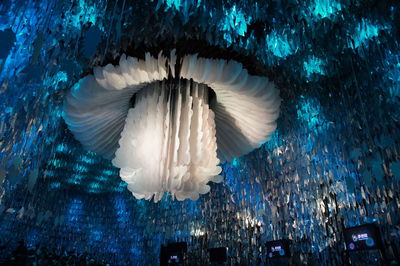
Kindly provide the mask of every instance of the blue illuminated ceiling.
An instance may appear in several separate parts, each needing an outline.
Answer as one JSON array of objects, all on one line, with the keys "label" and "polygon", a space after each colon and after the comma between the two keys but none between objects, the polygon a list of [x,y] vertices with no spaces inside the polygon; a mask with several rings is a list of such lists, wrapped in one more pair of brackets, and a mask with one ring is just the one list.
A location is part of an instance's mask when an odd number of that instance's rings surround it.
[{"label": "blue illuminated ceiling", "polygon": [[[10,1],[10,6],[1,5],[0,32],[5,44],[1,52],[1,77],[3,92],[1,106],[5,111],[2,117],[3,133],[5,137],[15,139],[14,145],[5,147],[0,155],[4,159],[11,154],[17,155],[24,163],[32,153],[44,149],[51,149],[52,153],[46,154],[47,162],[43,164],[32,157],[30,167],[39,168],[53,189],[70,185],[83,188],[89,193],[117,192],[125,188],[117,179],[117,170],[95,154],[85,151],[70,136],[55,145],[61,138],[56,136],[66,129],[61,118],[62,98],[66,90],[75,83],[79,76],[94,65],[103,63],[114,54],[142,43],[152,44],[155,40],[189,38],[199,38],[212,44],[255,56],[267,66],[280,69],[267,71],[279,84],[284,99],[286,90],[297,91],[303,95],[298,105],[298,119],[306,121],[309,127],[315,129],[318,118],[311,115],[323,109],[313,95],[309,95],[315,85],[322,95],[331,95],[336,92],[326,93],[326,85],[338,77],[343,80],[341,85],[347,87],[346,78],[353,75],[350,70],[364,67],[353,63],[343,53],[358,56],[358,60],[368,61],[365,51],[377,49],[380,56],[385,57],[384,61],[368,62],[376,75],[381,76],[386,85],[384,91],[391,100],[399,95],[398,47],[397,42],[390,42],[389,36],[397,34],[393,23],[398,10],[389,3],[373,13],[366,3],[362,9],[361,4],[344,1],[311,0],[302,2],[288,1],[286,11],[282,13],[282,4],[278,2],[264,2],[249,1],[246,5],[228,1],[215,2],[189,1],[152,1],[129,5],[124,1],[113,5],[100,2],[79,0],[73,5],[55,1],[44,1],[23,5],[17,1]],[[161,19],[156,23],[147,23],[154,14]],[[136,12],[141,13],[143,19],[137,19]],[[46,71],[38,70],[50,63]],[[14,15],[23,10],[23,17]],[[379,12],[385,12],[386,16],[379,16]],[[47,13],[50,5],[53,12]],[[42,137],[44,131],[47,135],[46,139]],[[110,10],[105,17],[106,8]]]},{"label": "blue illuminated ceiling", "polygon": [[[398,244],[400,165],[399,161],[400,145],[399,122],[400,118],[400,12],[399,1],[301,0],[273,1],[194,1],[172,0],[136,1],[130,0],[106,1],[85,0],[63,1],[48,0],[31,1],[8,0],[0,2],[0,162],[0,201],[1,237],[8,239],[26,238],[31,244],[46,241],[47,236],[41,233],[54,227],[57,235],[67,247],[89,248],[93,252],[108,254],[120,252],[118,259],[141,257],[151,264],[159,253],[159,244],[171,240],[186,240],[200,252],[202,243],[229,246],[233,257],[243,257],[239,264],[258,259],[265,260],[265,255],[244,244],[250,239],[262,248],[264,241],[288,237],[295,241],[298,253],[304,255],[302,263],[315,264],[341,263],[339,253],[343,251],[338,233],[344,227],[375,221],[379,222],[385,239]],[[173,202],[167,198],[158,204],[133,200],[118,176],[118,169],[96,154],[85,150],[71,135],[62,119],[62,106],[65,94],[82,76],[91,72],[94,66],[115,62],[122,52],[144,55],[143,47],[160,47],[160,43],[172,45],[180,40],[200,40],[229,54],[235,52],[243,57],[243,63],[251,66],[251,71],[262,72],[277,84],[283,101],[277,130],[271,139],[254,152],[223,165],[224,184],[214,185],[210,193],[196,201]],[[310,253],[320,252],[319,261],[306,261]],[[338,248],[331,254],[327,251],[329,247]]]}]

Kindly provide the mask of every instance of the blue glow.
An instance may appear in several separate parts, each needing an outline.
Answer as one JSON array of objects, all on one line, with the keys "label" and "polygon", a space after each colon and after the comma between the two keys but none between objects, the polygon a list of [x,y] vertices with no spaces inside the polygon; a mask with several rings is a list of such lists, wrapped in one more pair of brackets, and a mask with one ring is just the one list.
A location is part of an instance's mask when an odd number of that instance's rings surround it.
[{"label": "blue glow", "polygon": [[116,212],[116,216],[118,221],[122,227],[126,226],[129,222],[130,218],[130,214],[127,207],[126,208],[125,200],[121,197],[116,197],[114,201],[114,207]]},{"label": "blue glow", "polygon": [[83,162],[89,164],[93,164],[95,163],[95,159],[91,157],[89,157],[85,155],[84,154],[81,158],[81,162]]},{"label": "blue glow", "polygon": [[307,124],[309,129],[310,128],[316,133],[320,132],[325,126],[324,119],[321,113],[321,108],[319,103],[316,99],[312,98],[307,98],[303,96],[301,96],[299,102],[297,106],[297,115],[298,119],[299,119]]},{"label": "blue glow", "polygon": [[342,7],[340,3],[336,1],[332,0],[316,0],[314,1],[314,5],[312,8],[314,16],[315,14],[317,17],[324,18],[328,18],[340,11],[342,10]]},{"label": "blue glow", "polygon": [[94,241],[98,241],[102,240],[103,234],[102,230],[94,229],[90,231],[90,236],[91,242]]},{"label": "blue glow", "polygon": [[103,170],[102,173],[104,175],[111,176],[116,174],[118,173],[111,171],[113,170]]},{"label": "blue glow", "polygon": [[325,67],[325,62],[322,61],[322,59],[312,56],[312,57],[307,60],[309,61],[305,61],[304,64],[304,68],[306,72],[307,77],[309,77],[313,74],[318,74],[323,75],[325,74],[324,65]]},{"label": "blue glow", "polygon": [[239,163],[239,159],[238,158],[234,158],[232,162],[232,165],[235,167],[237,167]]},{"label": "blue glow", "polygon": [[251,16],[247,16],[241,10],[236,7],[236,5],[234,5],[229,9],[225,9],[224,14],[225,14],[221,22],[220,21],[221,28],[224,33],[224,38],[227,42],[229,46],[233,41],[236,35],[240,36],[244,36],[247,31],[247,27],[249,23],[250,24],[252,19]]},{"label": "blue glow", "polygon": [[[0,105],[3,112],[0,118],[0,182],[0,190],[1,210],[0,239],[12,240],[25,239],[28,246],[42,244],[98,254],[111,264],[132,265],[152,265],[158,257],[160,244],[179,239],[186,240],[198,256],[200,241],[188,236],[192,229],[205,232],[219,243],[232,243],[231,255],[254,251],[247,239],[259,246],[266,241],[287,233],[293,236],[295,252],[306,259],[301,264],[310,264],[303,252],[310,247],[322,265],[339,254],[325,243],[335,243],[333,216],[339,215],[345,226],[378,221],[384,232],[393,232],[393,223],[398,220],[396,187],[400,177],[400,163],[397,155],[399,140],[395,125],[399,121],[400,71],[398,28],[398,5],[384,4],[373,10],[367,1],[324,0],[255,2],[251,1],[152,0],[148,3],[128,4],[123,8],[124,2],[83,0],[67,1],[0,1],[0,31],[10,27],[16,39],[5,57],[0,56]],[[167,40],[198,39],[242,55],[252,57],[268,66],[268,73],[281,90],[284,101],[277,131],[259,149],[223,165],[224,183],[211,185],[211,192],[197,200],[173,201],[166,195],[160,204],[134,199],[112,164],[93,152],[86,152],[67,130],[62,120],[62,101],[71,85],[94,64],[108,64],[106,57],[128,44],[143,43],[157,47],[158,36],[165,36]],[[259,239],[243,227],[250,221],[264,222]],[[34,168],[40,169],[34,193],[26,191]],[[366,122],[360,109],[360,101],[354,94],[355,79],[359,84],[361,101],[366,105]],[[26,214],[16,220],[16,215],[23,205]],[[255,264],[238,257],[237,264]],[[257,252],[256,258],[265,263],[265,256]],[[163,7],[165,12],[156,12],[155,5]],[[333,204],[331,195],[337,197],[338,207]],[[350,61],[354,63],[355,78],[352,74]],[[313,241],[297,242],[305,236]],[[374,153],[378,153],[383,157],[376,161]],[[328,199],[328,209],[321,203]],[[218,237],[214,232],[226,232]],[[11,208],[8,214],[2,207]],[[236,246],[241,241],[247,245]],[[369,199],[381,199],[381,203]]]},{"label": "blue glow", "polygon": [[28,248],[34,248],[38,242],[39,242],[41,238],[37,230],[31,230],[26,239],[26,244]]},{"label": "blue glow", "polygon": [[64,82],[64,83],[68,81],[68,77],[67,73],[63,71],[59,71],[54,75],[48,78],[44,81],[44,85],[52,87],[55,91],[56,90],[60,89],[61,84],[59,84]]},{"label": "blue glow", "polygon": [[63,143],[61,143],[56,147],[56,151],[59,152],[66,152],[68,151],[68,147],[67,144]]},{"label": "blue glow", "polygon": [[82,174],[74,173],[72,176],[74,179],[79,180],[83,179],[84,177]]},{"label": "blue glow", "polygon": [[164,0],[168,8],[176,8],[174,9],[179,10],[181,6],[182,2],[181,4],[181,0]]},{"label": "blue glow", "polygon": [[[78,0],[78,5],[74,8],[77,10],[66,12],[66,18],[67,16],[70,20],[70,25],[76,29],[80,29],[82,24],[83,25],[90,22],[95,26],[99,15],[101,16],[101,12],[100,14],[101,9],[96,9],[98,8],[94,5],[90,5],[84,0]],[[101,27],[98,28],[102,28],[101,25],[97,25]]]},{"label": "blue glow", "polygon": [[87,172],[88,170],[88,168],[86,166],[78,164],[75,164],[73,168],[74,171],[79,172]]},{"label": "blue glow", "polygon": [[83,204],[82,200],[76,198],[71,200],[70,206],[67,211],[66,218],[66,219],[68,225],[76,227],[76,228],[79,232],[80,217],[84,214]]},{"label": "blue glow", "polygon": [[244,13],[235,6],[237,5],[233,5],[233,7],[225,11],[225,20],[223,23],[223,30],[226,31],[231,31],[231,30],[235,32],[240,36],[244,36],[247,30],[247,26],[251,21],[251,17],[246,17]]},{"label": "blue glow", "polygon": [[100,184],[96,182],[91,182],[93,183],[89,183],[87,191],[90,193],[99,193],[101,190],[101,186]]},{"label": "blue glow", "polygon": [[275,31],[272,32],[266,36],[267,49],[272,52],[272,54],[276,56],[281,58],[285,58],[290,55],[296,52],[296,49],[293,44],[288,40],[288,36],[285,34],[279,34]]},{"label": "blue glow", "polygon": [[64,161],[62,161],[58,159],[54,159],[51,161],[51,165],[57,168],[65,167],[68,164]]},{"label": "blue glow", "polygon": [[101,181],[99,182],[104,182],[108,181],[108,178],[103,176],[99,176],[95,178],[97,179],[95,180]]},{"label": "blue glow", "polygon": [[349,47],[354,49],[359,47],[363,45],[367,45],[369,40],[370,40],[375,37],[379,37],[379,31],[385,28],[375,24],[365,19],[362,19],[362,21],[356,25],[351,36],[351,40],[349,42]]}]

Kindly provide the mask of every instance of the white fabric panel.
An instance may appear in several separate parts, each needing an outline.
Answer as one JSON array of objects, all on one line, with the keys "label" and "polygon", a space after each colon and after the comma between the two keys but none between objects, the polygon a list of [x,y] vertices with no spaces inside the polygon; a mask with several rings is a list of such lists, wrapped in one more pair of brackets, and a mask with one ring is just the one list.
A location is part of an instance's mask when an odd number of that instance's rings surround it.
[{"label": "white fabric panel", "polygon": [[[190,95],[190,88],[161,88],[159,83],[155,83],[152,87],[139,93],[136,106],[129,110],[125,125],[113,163],[117,167],[121,168],[120,173],[121,178],[128,184],[128,188],[137,199],[151,199],[153,196],[155,201],[159,201],[165,192],[169,192],[179,200],[183,200],[187,198],[194,200],[198,199],[199,194],[206,194],[209,190],[208,181],[219,182],[223,179],[217,176],[221,171],[217,154],[214,117],[205,99],[204,91],[208,89],[205,85],[196,86]],[[171,105],[172,100],[175,104]]]},{"label": "white fabric panel", "polygon": [[[159,200],[166,191],[170,191],[177,199],[182,200],[186,198],[197,199],[200,194],[208,193],[208,181],[220,181],[218,165],[219,161],[229,161],[250,152],[269,139],[276,127],[280,104],[279,92],[267,78],[249,75],[242,65],[234,60],[210,59],[189,55],[182,58],[178,78],[194,81],[194,89],[183,83],[176,88],[181,91],[171,98],[170,90],[159,86],[157,82],[168,78],[169,73],[175,78],[175,68],[178,60],[174,49],[168,58],[159,53],[156,59],[146,52],[144,60],[122,55],[118,66],[109,65],[94,68],[93,75],[89,75],[80,80],[67,95],[64,106],[64,118],[70,130],[86,149],[94,151],[113,161],[121,170],[120,177],[128,183],[128,187],[135,197]],[[216,99],[208,103],[206,86],[213,89],[216,95]],[[136,93],[136,105],[134,109],[129,109],[130,99]],[[151,83],[149,91],[140,90]]]},{"label": "white fabric panel", "polygon": [[232,60],[228,62],[221,60],[197,58],[197,55],[189,55],[184,57],[182,64],[181,77],[187,79],[192,79],[196,82],[206,84],[214,90],[216,94],[216,101],[211,106],[215,114],[217,134],[218,153],[222,161],[230,161],[235,157],[241,156],[249,152],[258,147],[270,137],[276,128],[276,120],[279,115],[280,99],[279,92],[275,87],[266,77],[250,76],[240,63]]}]

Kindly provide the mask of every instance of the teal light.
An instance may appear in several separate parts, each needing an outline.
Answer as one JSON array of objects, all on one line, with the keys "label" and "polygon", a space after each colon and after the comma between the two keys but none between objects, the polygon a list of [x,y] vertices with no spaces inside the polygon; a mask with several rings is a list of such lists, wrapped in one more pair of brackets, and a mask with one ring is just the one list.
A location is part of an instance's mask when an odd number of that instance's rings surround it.
[{"label": "teal light", "polygon": [[51,159],[50,165],[51,165],[57,168],[65,167],[66,166],[66,162],[62,161],[58,159],[53,159],[52,161]]},{"label": "teal light", "polygon": [[312,7],[313,13],[316,16],[320,18],[328,18],[332,16],[343,9],[340,3],[332,0],[315,0],[314,2],[314,6]]},{"label": "teal light", "polygon": [[75,172],[72,176],[73,179],[76,180],[80,181],[85,177],[83,175],[76,173]]},{"label": "teal light", "polygon": [[181,0],[165,0],[165,2],[168,8],[176,8],[174,9],[179,10],[181,6],[182,5]]},{"label": "teal light", "polygon": [[127,187],[127,183],[123,182],[120,182],[119,187],[123,188]]},{"label": "teal light", "polygon": [[88,188],[88,190],[86,190],[90,193],[99,193],[102,191],[98,188]]},{"label": "teal light", "polygon": [[125,187],[119,186],[120,187],[115,187],[114,190],[114,192],[123,192],[125,189]]},{"label": "teal light", "polygon": [[75,164],[73,168],[74,171],[79,172],[87,172],[88,170],[89,169],[85,166],[79,164]]},{"label": "teal light", "polygon": [[90,183],[89,185],[89,189],[100,189],[100,187],[99,183]]},{"label": "teal light", "polygon": [[325,70],[324,69],[325,63],[322,59],[312,56],[308,61],[304,62],[303,66],[306,72],[307,77],[309,77],[313,74],[318,74],[323,75],[325,74]]},{"label": "teal light", "polygon": [[[68,77],[67,73],[63,71],[60,71],[50,77],[47,77],[44,81],[44,85],[53,89],[53,90],[57,90],[61,89],[61,83],[64,83],[68,81]],[[46,96],[50,95],[48,91],[46,94]]]},{"label": "teal light", "polygon": [[247,30],[247,26],[251,21],[251,17],[245,17],[244,13],[240,10],[237,9],[236,5],[232,5],[234,6],[230,9],[225,10],[225,19],[224,23],[223,28],[226,31],[231,31],[231,30],[235,32],[239,35],[243,37]]},{"label": "teal light", "polygon": [[324,127],[325,123],[323,115],[321,113],[321,107],[319,103],[316,99],[312,98],[307,98],[301,95],[300,100],[298,105],[296,105],[297,109],[297,116],[299,120],[307,124],[309,129],[314,131],[315,133],[319,133]]},{"label": "teal light", "polygon": [[266,39],[267,49],[272,52],[272,54],[276,56],[281,58],[285,58],[290,55],[294,53],[295,53],[296,49],[295,49],[293,44],[288,40],[288,36],[285,34],[279,34],[275,31],[272,32],[266,36]]},{"label": "teal light", "polygon": [[81,184],[81,180],[74,178],[68,178],[66,181],[67,183],[77,185]]},{"label": "teal light", "polygon": [[353,31],[353,33],[351,36],[351,40],[349,43],[349,47],[354,49],[359,47],[363,45],[367,45],[369,40],[370,40],[375,37],[379,37],[379,31],[385,29],[385,27],[382,27],[371,22],[365,19],[361,19],[363,20],[358,24],[356,26]]},{"label": "teal light", "polygon": [[76,5],[77,13],[76,11],[68,10],[70,11],[66,13],[66,18],[67,16],[70,20],[70,25],[76,29],[80,29],[82,24],[83,25],[90,22],[94,25],[96,25],[98,14],[99,16],[99,10],[94,6],[88,4],[87,1],[83,0],[79,0],[77,7]]},{"label": "teal light", "polygon": [[108,178],[103,176],[99,176],[95,178],[97,179],[95,180],[101,181],[99,182],[104,182],[108,181]]},{"label": "teal light", "polygon": [[95,162],[94,158],[89,157],[85,155],[83,155],[81,159],[81,162],[88,164],[94,164]]},{"label": "teal light", "polygon": [[225,15],[220,23],[220,24],[224,33],[224,38],[230,45],[233,41],[233,37],[234,39],[235,35],[244,36],[247,31],[247,25],[250,24],[251,20],[252,20],[251,16],[246,16],[241,10],[236,7],[236,5],[233,5],[232,8],[223,10]]},{"label": "teal light", "polygon": [[232,162],[232,165],[235,167],[237,167],[239,163],[239,159],[238,158],[234,158]]},{"label": "teal light", "polygon": [[104,170],[103,169],[102,174],[107,176],[111,176],[115,174],[116,174],[116,173],[110,170]]},{"label": "teal light", "polygon": [[54,77],[54,79],[57,83],[60,82],[67,82],[68,78],[68,77],[67,73],[63,71],[59,71],[59,73],[58,71]]},{"label": "teal light", "polygon": [[59,144],[56,148],[56,151],[59,152],[66,153],[68,151],[68,147],[67,144],[63,143]]}]

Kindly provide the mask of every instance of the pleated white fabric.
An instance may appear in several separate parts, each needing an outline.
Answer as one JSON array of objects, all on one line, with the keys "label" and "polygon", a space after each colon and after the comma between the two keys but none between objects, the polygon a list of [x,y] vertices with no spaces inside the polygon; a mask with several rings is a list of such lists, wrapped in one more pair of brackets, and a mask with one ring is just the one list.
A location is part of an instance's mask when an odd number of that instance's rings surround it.
[{"label": "pleated white fabric", "polygon": [[136,99],[136,107],[129,110],[122,136],[119,142],[120,146],[116,152],[113,164],[121,169],[120,174],[121,178],[128,184],[128,188],[137,199],[149,199],[153,197],[155,201],[159,201],[165,192],[169,192],[180,201],[188,198],[194,200],[198,199],[199,195],[207,193],[210,187],[206,184],[210,181],[219,182],[223,179],[218,175],[221,171],[217,154],[217,147],[215,133],[214,113],[208,107],[206,95],[208,88],[204,85],[195,85],[191,92],[188,81],[186,88],[172,88],[163,83],[154,83],[150,88],[140,92]]},{"label": "pleated white fabric", "polygon": [[[175,68],[178,60],[173,51],[168,59],[160,53],[155,59],[148,52],[143,60],[122,55],[118,66],[109,65],[95,68],[94,75],[89,75],[80,80],[67,95],[64,106],[64,119],[77,140],[87,149],[94,151],[113,161],[114,165],[121,168],[120,176],[127,184],[134,197],[159,200],[166,191],[171,192],[177,199],[182,200],[186,198],[197,199],[199,195],[209,192],[208,181],[220,181],[218,163],[231,160],[253,150],[269,139],[276,127],[280,104],[279,92],[267,78],[258,76],[249,75],[247,70],[238,62],[230,60],[200,58],[196,55],[187,55],[180,60],[179,76],[175,77]],[[183,82],[174,88],[166,87],[166,82],[157,82],[168,78],[169,74]],[[214,90],[216,98],[209,103],[205,91],[206,86]],[[134,108],[129,109],[130,99],[136,93],[136,103]],[[189,90],[184,80],[192,80],[196,88]]]}]

